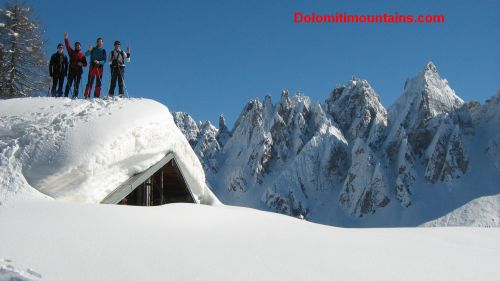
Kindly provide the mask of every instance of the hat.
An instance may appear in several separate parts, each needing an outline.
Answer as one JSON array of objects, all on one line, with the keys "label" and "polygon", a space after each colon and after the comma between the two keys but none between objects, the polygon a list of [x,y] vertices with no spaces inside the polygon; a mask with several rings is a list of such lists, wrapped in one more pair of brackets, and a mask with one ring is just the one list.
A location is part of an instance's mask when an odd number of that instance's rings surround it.
[{"label": "hat", "polygon": [[77,42],[74,43],[75,47],[77,45],[80,45],[81,47],[81,43],[77,41]]},{"label": "hat", "polygon": [[63,44],[59,43],[57,46],[57,48],[62,47],[63,47]]},{"label": "hat", "polygon": [[114,43],[114,45],[121,45],[120,41],[116,40]]}]

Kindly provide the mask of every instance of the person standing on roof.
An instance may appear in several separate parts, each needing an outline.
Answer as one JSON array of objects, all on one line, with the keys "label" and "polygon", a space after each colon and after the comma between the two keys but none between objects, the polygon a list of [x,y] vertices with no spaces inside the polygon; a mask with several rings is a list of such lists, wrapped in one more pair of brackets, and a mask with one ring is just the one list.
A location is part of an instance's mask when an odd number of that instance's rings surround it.
[{"label": "person standing on roof", "polygon": [[118,82],[119,92],[119,96],[121,99],[124,95],[124,81],[125,65],[125,61],[130,62],[130,49],[128,46],[126,52],[121,49],[121,45],[120,41],[114,41],[114,50],[110,51],[109,60],[111,71],[111,76],[110,87],[108,95],[113,98],[116,85],[117,80]]},{"label": "person standing on roof", "polygon": [[60,97],[62,96],[62,91],[64,80],[64,78],[67,74],[68,65],[68,61],[67,57],[63,52],[63,45],[59,43],[57,46],[57,52],[52,55],[50,60],[49,67],[49,74],[53,81],[52,85],[52,89],[51,93],[52,97],[56,97],[56,87],[57,89],[57,96]]},{"label": "person standing on roof", "polygon": [[81,52],[81,46],[80,42],[75,42],[74,49],[71,48],[69,39],[67,31],[64,34],[65,45],[69,56],[69,68],[68,77],[64,94],[67,98],[74,80],[75,84],[74,85],[73,98],[78,98],[78,91],[83,71],[83,67],[87,67],[87,61],[85,56],[83,52]]},{"label": "person standing on roof", "polygon": [[93,85],[94,79],[96,79],[96,83],[94,95],[95,98],[99,98],[101,89],[103,70],[103,66],[106,61],[106,52],[103,46],[103,39],[98,37],[96,47],[90,45],[88,51],[85,52],[85,55],[90,57],[91,64],[89,70],[87,85],[86,85],[84,97],[86,99],[90,97],[90,92]]}]

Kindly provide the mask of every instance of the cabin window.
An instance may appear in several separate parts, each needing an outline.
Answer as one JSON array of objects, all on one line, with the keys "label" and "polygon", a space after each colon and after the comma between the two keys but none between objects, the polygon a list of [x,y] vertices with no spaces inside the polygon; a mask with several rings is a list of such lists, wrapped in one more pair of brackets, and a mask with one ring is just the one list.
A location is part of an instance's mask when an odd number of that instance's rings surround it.
[{"label": "cabin window", "polygon": [[195,203],[191,193],[188,188],[184,179],[174,159],[172,159],[160,169],[142,183],[118,203],[122,205],[149,206],[154,206],[172,203]]}]

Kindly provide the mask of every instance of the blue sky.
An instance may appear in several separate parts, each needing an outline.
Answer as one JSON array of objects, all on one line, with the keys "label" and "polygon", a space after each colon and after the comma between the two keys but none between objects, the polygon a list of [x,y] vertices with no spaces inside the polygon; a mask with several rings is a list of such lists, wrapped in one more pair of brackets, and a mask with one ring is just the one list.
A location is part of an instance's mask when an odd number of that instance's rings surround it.
[{"label": "blue sky", "polygon": [[[384,106],[389,106],[401,93],[406,78],[416,75],[430,59],[435,63],[442,77],[447,78],[455,92],[465,100],[478,100],[483,102],[500,87],[500,0],[473,1],[409,0],[266,0],[160,1],[144,0],[98,1],[52,0],[48,1],[28,1],[45,27],[48,44],[47,53],[52,54],[58,42],[62,42],[64,30],[68,32],[72,41],[81,41],[84,46],[94,43],[97,37],[103,37],[106,50],[111,50],[113,41],[117,39],[132,48],[132,61],[126,70],[126,86],[131,96],[152,98],[166,104],[171,110],[188,112],[198,120],[208,119],[217,124],[218,115],[223,113],[231,126],[248,100],[271,94],[274,103],[279,100],[282,88],[293,92],[301,91],[315,101],[323,102],[336,84],[345,84],[353,75],[368,80],[381,97]],[[292,21],[295,11],[325,13],[343,12],[365,14],[386,13],[431,14],[445,14],[445,24],[342,24],[297,24]],[[109,84],[109,72],[106,68],[103,81]]]}]

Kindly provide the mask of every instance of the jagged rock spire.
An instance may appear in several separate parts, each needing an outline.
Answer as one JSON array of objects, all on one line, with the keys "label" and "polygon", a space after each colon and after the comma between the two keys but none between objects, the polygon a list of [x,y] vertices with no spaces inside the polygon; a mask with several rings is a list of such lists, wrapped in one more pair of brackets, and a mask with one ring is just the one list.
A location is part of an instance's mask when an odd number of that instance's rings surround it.
[{"label": "jagged rock spire", "polygon": [[231,134],[228,128],[227,129],[226,121],[223,115],[221,114],[219,117],[219,128],[216,138],[219,143],[222,148],[231,136]]},{"label": "jagged rock spire", "polygon": [[436,67],[432,61],[429,61],[426,65],[424,69],[423,70],[424,73],[438,73],[437,67]]},{"label": "jagged rock spire", "polygon": [[377,145],[381,140],[383,132],[387,124],[387,112],[381,103],[378,95],[367,81],[353,77],[345,86],[339,86],[334,89],[330,96],[325,102],[325,111],[330,114],[348,139],[353,140],[359,137],[366,141],[371,145]]},{"label": "jagged rock spire", "polygon": [[219,117],[219,130],[227,130],[226,121],[223,114],[222,113]]}]

